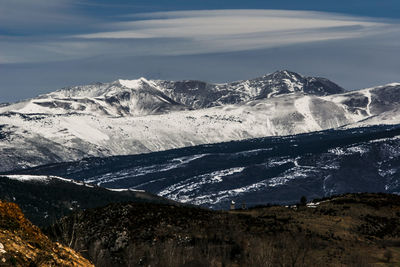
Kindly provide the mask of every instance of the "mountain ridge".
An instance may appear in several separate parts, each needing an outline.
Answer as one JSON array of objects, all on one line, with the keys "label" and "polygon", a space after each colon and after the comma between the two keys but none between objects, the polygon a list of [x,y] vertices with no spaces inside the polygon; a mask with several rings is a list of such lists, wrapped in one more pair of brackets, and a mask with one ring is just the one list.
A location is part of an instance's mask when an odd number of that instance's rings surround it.
[{"label": "mountain ridge", "polygon": [[69,87],[45,94],[39,95],[38,97],[0,107],[0,112],[11,111],[25,113],[36,113],[65,114],[71,112],[116,116],[135,116],[164,113],[177,110],[192,109],[198,109],[229,104],[236,104],[252,100],[267,98],[285,94],[298,93],[325,95],[336,93],[343,93],[345,90],[325,78],[313,77],[305,77],[299,74],[285,70],[276,72],[252,79],[220,84],[210,83],[193,80],[174,81],[156,80],[148,80],[142,77],[136,80],[117,80],[110,83],[96,83],[89,85]]}]

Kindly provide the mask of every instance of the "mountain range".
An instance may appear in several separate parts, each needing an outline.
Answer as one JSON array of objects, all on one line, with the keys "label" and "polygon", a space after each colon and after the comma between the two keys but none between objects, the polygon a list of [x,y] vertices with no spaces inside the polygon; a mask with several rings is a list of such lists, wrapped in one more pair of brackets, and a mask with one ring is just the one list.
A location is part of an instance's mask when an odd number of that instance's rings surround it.
[{"label": "mountain range", "polygon": [[110,83],[98,83],[90,85],[66,88],[17,103],[3,104],[0,108],[0,171],[7,171],[26,168],[53,163],[80,160],[84,158],[139,154],[199,145],[242,140],[271,136],[284,136],[338,128],[355,128],[382,124],[389,125],[399,123],[400,84],[395,83],[367,89],[346,92],[343,88],[324,78],[305,77],[291,71],[280,71],[255,79],[222,84],[214,84],[197,81],[182,81],[176,82],[144,79],[132,80],[120,80]]}]

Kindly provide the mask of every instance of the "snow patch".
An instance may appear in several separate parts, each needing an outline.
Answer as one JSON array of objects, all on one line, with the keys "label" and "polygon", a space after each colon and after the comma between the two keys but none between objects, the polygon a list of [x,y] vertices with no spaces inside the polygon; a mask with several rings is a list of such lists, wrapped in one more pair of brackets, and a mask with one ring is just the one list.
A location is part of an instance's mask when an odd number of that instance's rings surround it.
[{"label": "snow patch", "polygon": [[2,175],[2,177],[5,177],[13,180],[17,180],[23,182],[33,181],[38,182],[48,182],[53,178],[49,176],[30,175]]},{"label": "snow patch", "polygon": [[104,188],[110,191],[119,192],[145,192],[144,190],[130,189],[132,188],[124,189],[108,188]]},{"label": "snow patch", "polygon": [[214,181],[221,182],[223,181],[223,177],[228,176],[233,174],[242,172],[245,168],[243,167],[238,167],[240,168],[235,168],[224,170],[217,172],[215,172],[215,175],[210,179]]},{"label": "snow patch", "polygon": [[47,183],[51,181],[53,179],[57,179],[65,182],[72,183],[73,183],[77,185],[84,186],[92,188],[94,187],[93,185],[84,183],[85,182],[77,181],[72,179],[68,179],[56,176],[35,175],[1,175],[0,177],[4,177],[9,179],[16,180],[22,182],[36,182]]},{"label": "snow patch", "polygon": [[368,101],[366,108],[366,113],[369,115],[367,116],[372,116],[370,107],[372,102],[372,96],[370,90],[366,90],[365,92],[364,90],[364,95],[367,97]]},{"label": "snow patch", "polygon": [[314,118],[311,112],[310,107],[310,102],[311,98],[309,96],[305,96],[299,98],[295,100],[294,104],[298,112],[302,115],[303,115],[305,122],[305,128],[306,128],[310,131],[317,131],[322,129],[321,127]]},{"label": "snow patch", "polygon": [[[232,168],[213,172],[197,176],[191,178],[176,184],[170,186],[159,192],[158,195],[165,197],[185,203],[190,202],[196,204],[200,204],[207,203],[207,201],[204,202],[200,201],[201,196],[197,197],[195,201],[190,197],[195,191],[199,191],[204,186],[211,184],[219,183],[223,182],[223,178],[243,171],[245,167],[235,167],[237,168]],[[220,194],[224,191],[222,191],[218,194]]]}]

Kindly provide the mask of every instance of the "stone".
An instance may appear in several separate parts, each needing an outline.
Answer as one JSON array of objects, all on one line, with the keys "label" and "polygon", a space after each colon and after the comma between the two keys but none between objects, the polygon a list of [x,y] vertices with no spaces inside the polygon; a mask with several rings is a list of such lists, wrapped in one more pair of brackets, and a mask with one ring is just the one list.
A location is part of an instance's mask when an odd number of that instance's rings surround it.
[{"label": "stone", "polygon": [[5,248],[4,250],[4,246],[1,242],[0,244],[0,254],[2,254],[6,253]]}]

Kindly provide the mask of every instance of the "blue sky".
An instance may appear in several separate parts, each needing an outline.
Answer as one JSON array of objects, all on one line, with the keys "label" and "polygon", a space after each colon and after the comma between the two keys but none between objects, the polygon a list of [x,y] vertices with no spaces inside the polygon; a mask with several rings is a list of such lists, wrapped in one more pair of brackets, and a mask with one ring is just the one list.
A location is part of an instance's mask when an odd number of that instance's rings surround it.
[{"label": "blue sky", "polygon": [[307,75],[328,77],[347,89],[356,89],[393,82],[400,80],[400,0],[346,0],[336,0],[236,1],[204,0],[200,1],[102,0],[1,0],[0,8],[0,102],[16,101],[71,85],[113,81],[119,78],[133,79],[143,76],[153,79],[198,79],[215,82],[231,81],[255,77],[281,69],[288,69]]}]

